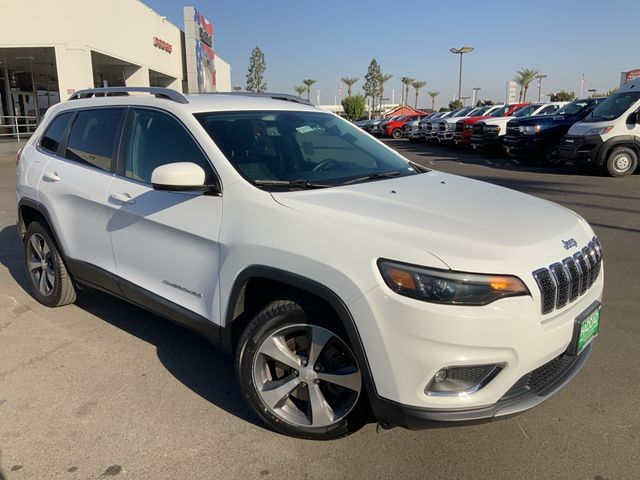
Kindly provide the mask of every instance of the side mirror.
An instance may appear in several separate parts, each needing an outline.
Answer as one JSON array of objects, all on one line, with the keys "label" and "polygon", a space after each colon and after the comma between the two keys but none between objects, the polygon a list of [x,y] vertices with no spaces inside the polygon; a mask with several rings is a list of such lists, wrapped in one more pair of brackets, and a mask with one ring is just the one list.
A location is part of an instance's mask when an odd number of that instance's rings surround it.
[{"label": "side mirror", "polygon": [[160,166],[154,169],[151,176],[151,182],[154,189],[166,191],[206,191],[218,189],[205,184],[206,175],[204,170],[195,163],[187,162],[178,162]]}]

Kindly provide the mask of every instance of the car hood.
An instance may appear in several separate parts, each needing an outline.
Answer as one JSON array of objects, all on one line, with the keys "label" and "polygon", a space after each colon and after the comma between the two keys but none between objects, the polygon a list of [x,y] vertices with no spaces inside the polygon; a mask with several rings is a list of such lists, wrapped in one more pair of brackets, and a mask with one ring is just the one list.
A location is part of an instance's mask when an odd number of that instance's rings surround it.
[{"label": "car hood", "polygon": [[579,115],[535,115],[532,116],[521,118],[516,119],[520,125],[525,126],[523,125],[531,126],[529,125],[548,124],[558,124],[567,123],[571,124],[575,122],[580,118]]},{"label": "car hood", "polygon": [[507,116],[503,117],[489,117],[481,121],[486,125],[503,125],[507,123],[511,120],[515,118],[517,118],[513,116]]},{"label": "car hood", "polygon": [[568,209],[544,200],[502,187],[462,177],[434,171],[422,174],[325,189],[271,193],[277,202],[314,219],[317,225],[331,229],[333,235],[343,235],[346,241],[365,241],[368,249],[378,241],[382,250],[389,252],[389,244],[393,245],[394,258],[412,262],[412,258],[398,258],[403,251],[419,250],[431,253],[452,269],[498,273],[513,271],[514,264],[523,265],[522,271],[530,273],[532,268],[547,265],[570,255],[563,247],[562,240],[574,238],[581,248],[594,236],[591,228],[583,219]]}]

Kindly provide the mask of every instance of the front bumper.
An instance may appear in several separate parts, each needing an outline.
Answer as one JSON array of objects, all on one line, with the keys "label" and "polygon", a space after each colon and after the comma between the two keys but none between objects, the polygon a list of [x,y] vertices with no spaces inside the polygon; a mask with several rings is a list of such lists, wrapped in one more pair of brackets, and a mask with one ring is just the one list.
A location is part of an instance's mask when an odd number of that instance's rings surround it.
[{"label": "front bumper", "polygon": [[455,131],[453,130],[446,130],[444,131],[439,131],[437,137],[438,135],[438,140],[441,142],[452,142],[454,139],[454,135]]},{"label": "front bumper", "polygon": [[[603,269],[589,290],[573,303],[546,315],[540,313],[540,293],[532,292],[532,297],[515,297],[502,299],[483,307],[437,305],[397,295],[382,284],[375,288],[349,306],[357,325],[364,324],[358,328],[374,382],[374,392],[369,395],[374,415],[383,422],[413,428],[436,421],[479,421],[512,414],[534,407],[559,390],[579,371],[588,355],[588,349],[557,378],[539,391],[518,390],[520,382],[530,373],[563,356],[572,341],[575,319],[602,296],[604,274]],[[428,394],[424,391],[440,369],[451,367],[471,367],[481,365],[501,365],[502,369],[491,381],[473,393],[447,396]]]},{"label": "front bumper", "polygon": [[512,156],[531,156],[544,151],[544,147],[543,138],[538,135],[525,136],[524,134],[517,137],[505,136],[503,143],[506,153]]},{"label": "front bumper", "polygon": [[473,148],[477,149],[484,150],[496,149],[501,147],[504,136],[475,135],[472,135],[470,142]]},{"label": "front bumper", "polygon": [[554,152],[555,156],[561,160],[587,164],[601,164],[601,153],[603,142],[600,135],[580,136],[572,136],[566,135],[563,139],[558,149]]},{"label": "front bumper", "polygon": [[455,132],[454,137],[454,142],[459,145],[470,145],[471,143],[472,130],[464,130],[461,132]]},{"label": "front bumper", "polygon": [[[553,367],[560,361],[555,359],[530,373],[524,376],[512,388],[513,392],[509,391],[499,400],[495,404],[483,407],[464,409],[432,409],[413,407],[380,398],[376,415],[379,420],[390,426],[398,426],[410,429],[419,429],[440,426],[445,423],[458,425],[490,422],[496,419],[506,418],[535,407],[559,391],[577,375],[584,365],[590,354],[593,344],[589,344],[578,357],[574,357],[561,369],[556,371]],[[526,380],[537,372],[546,370],[555,374],[543,389],[535,390],[527,385]]]}]

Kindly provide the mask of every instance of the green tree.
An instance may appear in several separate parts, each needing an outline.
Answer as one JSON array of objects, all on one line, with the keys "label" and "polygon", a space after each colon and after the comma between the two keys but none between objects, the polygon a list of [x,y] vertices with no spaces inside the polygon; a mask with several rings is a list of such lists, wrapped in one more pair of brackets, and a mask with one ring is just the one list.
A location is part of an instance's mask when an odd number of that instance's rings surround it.
[{"label": "green tree", "polygon": [[456,99],[448,103],[449,110],[455,110],[459,109],[463,107],[463,104],[461,100]]},{"label": "green tree", "polygon": [[310,100],[310,96],[311,86],[318,82],[317,81],[313,79],[303,79],[302,81],[306,87],[307,95],[307,100]]},{"label": "green tree", "polygon": [[435,99],[439,94],[441,92],[437,91],[430,91],[426,93],[431,97],[432,104],[431,109],[434,110],[435,110]]},{"label": "green tree", "polygon": [[380,111],[382,112],[383,107],[384,89],[384,84],[394,76],[390,74],[381,74],[380,77]]},{"label": "green tree", "polygon": [[380,89],[380,80],[382,75],[380,67],[375,58],[373,58],[369,65],[367,73],[365,76],[365,82],[363,89],[366,98],[368,98],[370,103],[369,116],[370,118],[373,111],[375,98],[378,98]]},{"label": "green tree", "polygon": [[439,110],[439,112],[446,112],[451,110],[447,107],[441,107]]},{"label": "green tree", "polygon": [[352,87],[355,83],[359,81],[359,77],[344,77],[340,79],[347,87],[347,95],[349,98],[352,94]]},{"label": "green tree", "polygon": [[519,102],[525,102],[530,83],[534,80],[536,75],[540,74],[539,70],[523,68],[517,71],[517,75],[514,77],[514,81],[520,86]]},{"label": "green tree", "polygon": [[248,72],[246,76],[246,90],[250,92],[265,92],[267,88],[267,84],[265,83],[263,78],[266,68],[266,64],[264,55],[260,48],[257,45],[253,50],[250,57]]},{"label": "green tree", "polygon": [[303,93],[308,89],[304,86],[296,86],[292,88],[301,98],[303,94]]},{"label": "green tree", "polygon": [[614,87],[605,92],[594,92],[592,96],[592,98],[602,98],[607,97],[615,93],[618,89]]},{"label": "green tree", "polygon": [[354,121],[362,117],[366,109],[366,104],[364,96],[360,94],[353,96],[349,96],[345,98],[341,102],[347,117],[350,121]]},{"label": "green tree", "polygon": [[404,87],[403,90],[403,96],[402,105],[406,105],[408,101],[409,88],[411,85],[415,80],[414,78],[410,77],[401,77],[401,79],[400,80]]},{"label": "green tree", "polygon": [[414,108],[418,109],[417,108],[418,102],[419,90],[425,86],[426,86],[427,82],[426,81],[422,81],[414,80],[411,85],[412,85],[415,90],[415,103]]},{"label": "green tree", "polygon": [[556,93],[552,93],[550,96],[550,100],[553,102],[562,101],[571,101],[575,100],[576,96],[576,93],[572,91],[567,93],[564,89]]}]

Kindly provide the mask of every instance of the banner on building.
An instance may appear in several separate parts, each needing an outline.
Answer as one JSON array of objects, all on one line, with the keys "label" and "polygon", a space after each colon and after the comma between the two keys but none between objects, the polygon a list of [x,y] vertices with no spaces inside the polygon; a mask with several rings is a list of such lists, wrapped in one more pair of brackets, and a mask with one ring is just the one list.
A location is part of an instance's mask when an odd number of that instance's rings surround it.
[{"label": "banner on building", "polygon": [[216,75],[214,45],[214,33],[213,24],[208,20],[197,10],[193,7],[184,7],[184,20],[187,78],[187,89],[189,93],[203,93],[216,91]]}]

